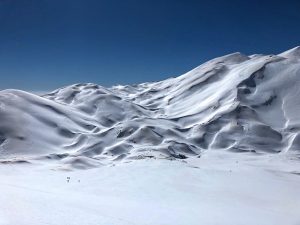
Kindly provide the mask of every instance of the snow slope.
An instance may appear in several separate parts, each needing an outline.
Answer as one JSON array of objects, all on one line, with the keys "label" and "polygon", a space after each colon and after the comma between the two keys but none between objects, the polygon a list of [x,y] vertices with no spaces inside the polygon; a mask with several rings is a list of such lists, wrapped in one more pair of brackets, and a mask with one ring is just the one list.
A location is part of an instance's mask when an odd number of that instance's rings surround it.
[{"label": "snow slope", "polygon": [[296,47],[278,55],[259,55],[245,56],[239,52],[214,59],[178,77],[156,82],[106,88],[93,84],[74,84],[41,96],[18,90],[0,90],[0,225],[80,225],[227,225],[283,225],[300,225],[300,187],[300,123],[300,48]]},{"label": "snow slope", "polygon": [[[300,225],[300,219],[299,211],[300,205],[300,172],[299,161],[275,155],[258,156],[248,154],[236,154],[221,152],[216,152],[212,154],[205,153],[200,159],[196,158],[185,163],[175,161],[148,159],[87,170],[74,170],[70,172],[53,171],[46,167],[29,165],[0,165],[0,225],[83,225],[200,225],[251,225],[255,224],[264,225]],[[66,182],[70,176],[70,183]]]},{"label": "snow slope", "polygon": [[[248,225],[252,224],[267,225],[300,225],[299,209],[300,205],[300,175],[296,171],[300,171],[299,162],[291,159],[274,155],[257,157],[248,153],[244,154],[235,154],[214,152],[218,154],[204,154],[202,158],[184,163],[175,161],[148,159],[127,163],[86,170],[75,170],[71,172],[53,171],[48,168],[29,165],[0,165],[0,203],[0,225],[39,225],[43,224],[52,225],[66,224],[71,225],[153,225],[197,225],[201,224],[210,225]],[[70,176],[70,183],[66,181]]]},{"label": "snow slope", "polygon": [[300,101],[298,97],[300,90],[300,48],[297,47],[278,55],[258,55],[246,56],[240,53],[235,53],[211,60],[181,76],[157,82],[106,88],[93,84],[77,84],[65,87],[41,96],[17,90],[4,90],[0,92],[0,156],[3,161],[20,161],[33,159],[58,160],[71,167],[88,168],[116,161],[138,159],[147,157],[166,158],[182,158],[200,156],[202,151],[221,149],[225,151],[241,152],[274,153],[300,150]]}]

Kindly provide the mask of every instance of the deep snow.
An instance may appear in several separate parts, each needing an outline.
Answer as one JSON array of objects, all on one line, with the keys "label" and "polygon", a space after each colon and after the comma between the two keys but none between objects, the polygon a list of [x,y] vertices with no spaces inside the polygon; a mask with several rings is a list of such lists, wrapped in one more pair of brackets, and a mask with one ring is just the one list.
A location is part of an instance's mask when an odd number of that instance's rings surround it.
[{"label": "deep snow", "polygon": [[278,55],[258,55],[246,56],[240,53],[235,53],[214,59],[178,77],[156,82],[107,88],[94,84],[74,84],[40,96],[19,90],[0,90],[0,203],[0,225],[81,224],[105,225],[164,224],[180,225],[217,224],[240,225],[245,224],[300,225],[300,168],[299,164],[300,136],[300,48],[296,47]]},{"label": "deep snow", "polygon": [[[299,212],[300,204],[300,172],[299,159],[275,155],[262,156],[258,157],[252,153],[238,154],[216,152],[209,154],[205,154],[200,158],[192,159],[186,163],[177,161],[146,159],[128,163],[106,166],[89,170],[75,170],[71,172],[65,172],[50,170],[46,165],[0,165],[0,203],[0,225],[39,225],[43,224],[52,225],[64,224],[71,225],[154,225],[197,225],[201,224],[210,225],[248,225],[252,224],[267,225],[300,225],[300,216]],[[66,181],[70,176],[70,183]]]},{"label": "deep snow", "polygon": [[89,168],[117,161],[127,161],[146,157],[169,158],[181,158],[199,156],[203,151],[217,149],[235,152],[277,153],[300,150],[299,122],[300,118],[300,60],[299,55],[299,47],[278,55],[261,55],[245,56],[239,52],[214,59],[181,76],[158,82],[127,86],[118,86],[106,88],[93,84],[78,84],[65,87],[41,96],[17,90],[0,90],[0,157],[5,160],[28,160],[32,159],[57,160],[71,168]]}]

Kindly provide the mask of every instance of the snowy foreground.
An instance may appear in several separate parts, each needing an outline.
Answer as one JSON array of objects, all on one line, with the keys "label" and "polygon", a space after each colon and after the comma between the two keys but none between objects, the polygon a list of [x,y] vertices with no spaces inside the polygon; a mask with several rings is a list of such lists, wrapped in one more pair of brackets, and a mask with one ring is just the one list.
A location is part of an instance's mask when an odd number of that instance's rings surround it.
[{"label": "snowy foreground", "polygon": [[[214,152],[195,159],[187,160],[188,162],[149,159],[109,166],[88,170],[77,170],[70,172],[50,170],[49,165],[1,165],[0,170],[0,203],[0,225],[7,225],[49,225],[63,224],[68,225],[195,225],[203,224],[208,225],[240,225],[244,224],[273,225],[300,225],[300,169],[299,158],[292,156],[265,155],[259,157],[249,154],[238,154]],[[69,175],[70,183],[66,182]]]},{"label": "snowy foreground", "polygon": [[180,76],[162,81],[106,88],[95,84],[75,84],[41,95],[18,90],[0,90],[0,225],[230,225],[300,225],[300,46],[277,55],[255,55],[247,56],[240,53],[234,53],[211,60]]}]

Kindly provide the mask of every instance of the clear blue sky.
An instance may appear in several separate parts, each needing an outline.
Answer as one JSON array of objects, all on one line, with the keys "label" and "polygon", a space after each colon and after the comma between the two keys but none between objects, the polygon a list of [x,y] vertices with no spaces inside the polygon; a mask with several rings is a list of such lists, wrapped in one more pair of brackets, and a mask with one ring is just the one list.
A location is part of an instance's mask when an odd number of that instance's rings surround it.
[{"label": "clear blue sky", "polygon": [[256,0],[246,1],[225,0],[221,1],[156,0],[23,0],[0,0],[0,89],[9,88],[17,88],[27,90],[50,90],[69,84],[81,82],[91,82],[106,86],[117,84],[128,84],[158,80],[179,75],[214,57],[237,51],[247,54],[260,53],[277,53],[296,46],[300,44],[300,1],[295,0],[273,1]]}]

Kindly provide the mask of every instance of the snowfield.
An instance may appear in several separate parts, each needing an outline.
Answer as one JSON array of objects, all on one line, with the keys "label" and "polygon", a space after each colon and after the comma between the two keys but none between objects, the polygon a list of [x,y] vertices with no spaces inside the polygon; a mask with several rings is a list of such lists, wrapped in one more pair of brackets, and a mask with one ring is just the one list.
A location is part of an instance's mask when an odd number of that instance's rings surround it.
[{"label": "snowfield", "polygon": [[0,90],[0,203],[0,225],[24,225],[57,224],[76,225],[80,224],[105,225],[211,225],[241,225],[246,224],[271,225],[300,225],[300,46],[277,55],[246,55],[235,53],[211,60],[178,77],[156,82],[107,88],[94,84],[77,84],[65,87],[43,95],[38,95],[18,90]]},{"label": "snowfield", "polygon": [[[300,225],[300,209],[300,172],[299,159],[273,155],[269,156],[257,156],[252,154],[228,153],[216,152],[212,154],[205,154],[200,158],[192,159],[185,162],[164,160],[146,159],[128,163],[100,167],[88,170],[75,170],[67,172],[51,170],[46,165],[1,165],[0,170],[1,175],[0,186],[1,193],[0,198],[0,225],[17,225],[56,225],[60,224],[75,225],[154,225],[170,225],[197,225],[201,224],[210,225],[230,225],[234,224],[241,225],[255,224],[264,225]],[[66,177],[70,177],[69,184]]]}]

